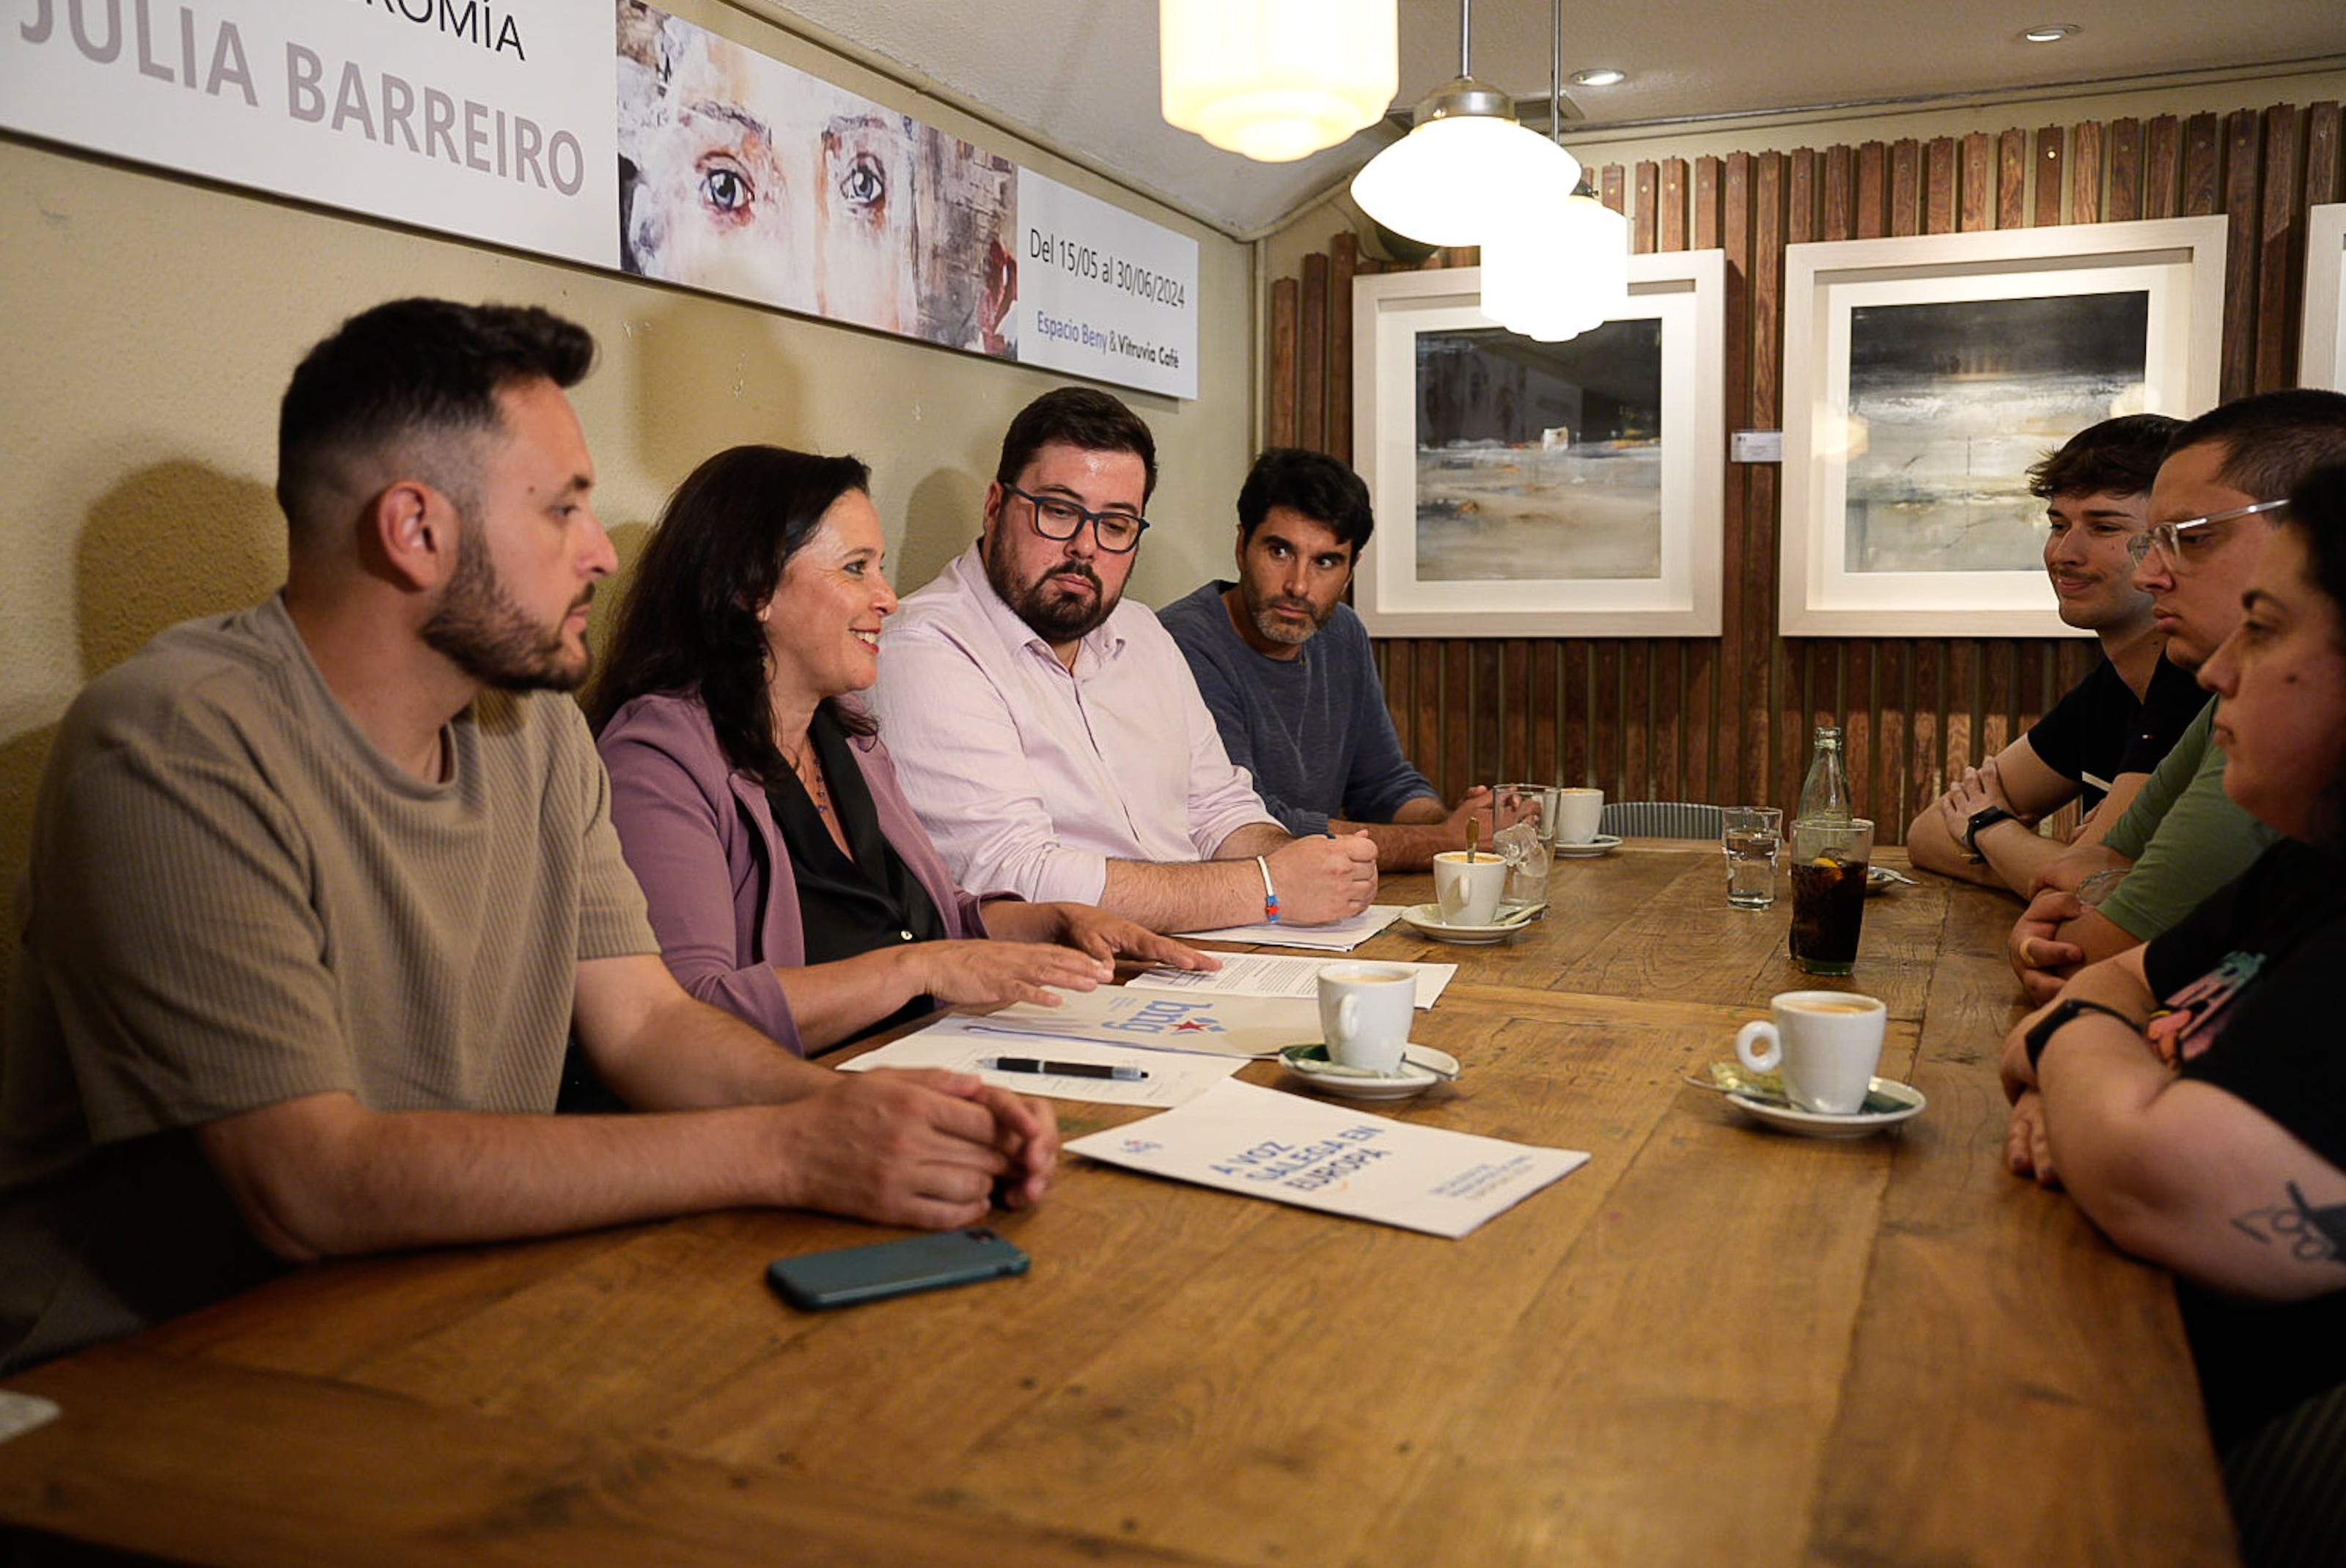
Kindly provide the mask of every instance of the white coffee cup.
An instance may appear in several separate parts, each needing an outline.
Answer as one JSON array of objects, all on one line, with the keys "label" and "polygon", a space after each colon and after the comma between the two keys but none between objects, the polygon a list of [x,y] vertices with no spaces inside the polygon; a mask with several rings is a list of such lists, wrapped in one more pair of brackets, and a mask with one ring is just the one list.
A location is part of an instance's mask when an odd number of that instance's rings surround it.
[{"label": "white coffee cup", "polygon": [[1446,925],[1486,925],[1494,921],[1506,884],[1508,864],[1502,855],[1486,850],[1476,853],[1471,863],[1466,851],[1446,851],[1434,856],[1433,871],[1437,901]]},{"label": "white coffee cup", "polygon": [[1556,792],[1556,804],[1552,819],[1552,841],[1560,844],[1587,844],[1597,839],[1605,795],[1601,789],[1586,788],[1559,788]]},{"label": "white coffee cup", "polygon": [[[1752,1072],[1780,1070],[1788,1096],[1799,1107],[1823,1115],[1852,1115],[1863,1106],[1882,1049],[1886,1022],[1886,1006],[1878,998],[1832,991],[1805,991],[1780,993],[1770,999],[1771,1019],[1749,1022],[1739,1033],[1735,1044],[1739,1060]],[[1765,1051],[1754,1048],[1764,1040]]]},{"label": "white coffee cup", "polygon": [[1415,1013],[1416,983],[1411,971],[1389,965],[1362,963],[1326,966],[1318,976],[1318,1004],[1322,1033],[1331,1059],[1346,1066],[1389,1074],[1399,1069]]}]

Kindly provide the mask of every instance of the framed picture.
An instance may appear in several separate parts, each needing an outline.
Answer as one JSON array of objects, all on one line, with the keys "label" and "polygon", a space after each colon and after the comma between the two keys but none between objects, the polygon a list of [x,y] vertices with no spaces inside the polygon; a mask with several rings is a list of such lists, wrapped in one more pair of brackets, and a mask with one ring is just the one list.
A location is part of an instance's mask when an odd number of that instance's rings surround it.
[{"label": "framed picture", "polygon": [[2346,391],[2346,202],[2314,206],[2309,210],[2304,307],[2299,385]]},{"label": "framed picture", "polygon": [[1716,636],[1719,632],[1724,460],[1723,253],[1715,250],[1632,257],[1629,307],[1597,329],[1556,344],[1512,334],[1481,312],[1479,269],[1364,276],[1355,280],[1355,456],[1374,500],[1378,525],[1354,578],[1355,608],[1376,636]]},{"label": "framed picture", "polygon": [[2042,565],[2043,505],[2026,492],[2025,470],[2081,430],[2114,415],[2151,411],[2188,418],[2218,401],[2226,219],[2213,217],[1797,245],[1787,249],[1780,630],[1787,636],[2083,636],[2059,621]]}]

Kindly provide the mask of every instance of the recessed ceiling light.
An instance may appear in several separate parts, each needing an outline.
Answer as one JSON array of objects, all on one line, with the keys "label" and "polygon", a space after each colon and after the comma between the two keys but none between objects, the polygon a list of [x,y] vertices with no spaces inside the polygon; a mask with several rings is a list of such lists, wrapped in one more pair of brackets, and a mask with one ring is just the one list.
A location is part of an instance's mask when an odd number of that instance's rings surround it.
[{"label": "recessed ceiling light", "polygon": [[2075,35],[2083,29],[2076,23],[2064,23],[2041,25],[2026,29],[2022,36],[2025,41],[2040,44],[2056,43]]},{"label": "recessed ceiling light", "polygon": [[1569,79],[1576,85],[1588,87],[1607,87],[1619,84],[1627,79],[1627,72],[1614,67],[1592,67],[1575,72]]}]

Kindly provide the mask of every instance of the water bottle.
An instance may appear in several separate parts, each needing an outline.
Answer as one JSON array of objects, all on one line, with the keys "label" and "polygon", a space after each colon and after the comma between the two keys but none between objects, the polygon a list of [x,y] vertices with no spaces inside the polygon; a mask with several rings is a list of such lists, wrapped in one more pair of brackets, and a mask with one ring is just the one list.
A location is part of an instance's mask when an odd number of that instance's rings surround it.
[{"label": "water bottle", "polygon": [[1815,728],[1813,759],[1800,796],[1796,821],[1850,822],[1854,817],[1842,753],[1842,733],[1839,726],[1819,726]]}]

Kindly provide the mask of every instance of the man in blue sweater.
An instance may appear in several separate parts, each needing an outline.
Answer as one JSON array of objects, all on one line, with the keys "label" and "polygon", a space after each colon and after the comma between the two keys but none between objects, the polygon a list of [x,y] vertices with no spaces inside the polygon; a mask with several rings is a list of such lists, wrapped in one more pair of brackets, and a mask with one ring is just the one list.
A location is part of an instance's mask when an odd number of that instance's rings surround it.
[{"label": "man in blue sweater", "polygon": [[1191,667],[1232,762],[1250,770],[1266,807],[1291,834],[1365,831],[1378,847],[1380,871],[1424,870],[1441,850],[1464,848],[1469,820],[1478,820],[1486,843],[1494,826],[1506,826],[1534,808],[1494,800],[1487,788],[1474,786],[1454,809],[1403,757],[1382,693],[1365,628],[1342,596],[1374,521],[1366,484],[1348,467],[1324,453],[1274,447],[1257,459],[1238,497],[1237,582],[1211,581],[1158,613]]}]

